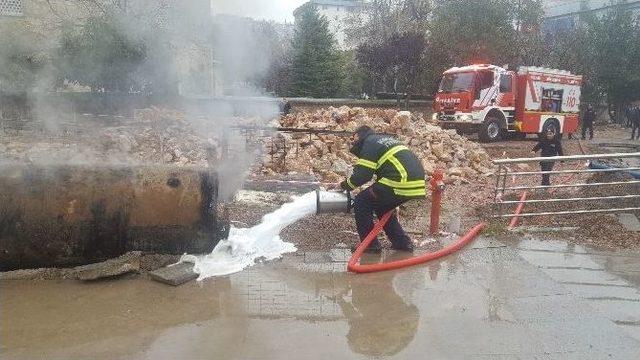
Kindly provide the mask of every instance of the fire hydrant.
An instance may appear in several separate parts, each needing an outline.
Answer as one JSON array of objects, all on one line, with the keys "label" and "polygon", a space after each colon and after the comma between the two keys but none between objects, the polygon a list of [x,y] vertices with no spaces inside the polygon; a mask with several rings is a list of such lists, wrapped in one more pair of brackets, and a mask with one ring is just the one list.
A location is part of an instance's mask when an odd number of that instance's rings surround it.
[{"label": "fire hydrant", "polygon": [[430,182],[431,189],[432,193],[432,205],[430,219],[430,233],[433,237],[439,233],[439,227],[442,195],[445,188],[443,171],[441,169],[437,169],[432,175]]}]

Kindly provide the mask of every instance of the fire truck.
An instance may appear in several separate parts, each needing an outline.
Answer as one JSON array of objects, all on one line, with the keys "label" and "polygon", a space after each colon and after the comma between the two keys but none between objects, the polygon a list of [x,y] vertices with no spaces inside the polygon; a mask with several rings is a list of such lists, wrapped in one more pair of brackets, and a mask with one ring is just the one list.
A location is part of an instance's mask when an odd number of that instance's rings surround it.
[{"label": "fire truck", "polygon": [[434,103],[434,119],[438,121],[443,128],[456,129],[458,133],[478,133],[480,140],[484,142],[497,141],[511,134],[525,138],[527,134],[537,134],[553,129],[559,136],[576,132],[578,127],[582,76],[572,74],[567,71],[536,67],[520,67],[517,72],[487,64],[478,64],[452,68],[444,72]]}]

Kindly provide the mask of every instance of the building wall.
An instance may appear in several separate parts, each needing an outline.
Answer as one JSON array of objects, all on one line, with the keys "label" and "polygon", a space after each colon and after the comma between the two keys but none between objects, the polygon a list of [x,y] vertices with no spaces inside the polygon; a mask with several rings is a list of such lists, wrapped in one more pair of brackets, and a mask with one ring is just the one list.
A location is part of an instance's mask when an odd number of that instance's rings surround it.
[{"label": "building wall", "polygon": [[332,32],[333,33],[339,48],[343,49],[347,49],[345,31],[346,21],[351,14],[354,7],[350,6],[322,5],[317,5],[318,8],[321,15],[326,17],[329,22],[329,27]]},{"label": "building wall", "polygon": [[[544,26],[545,30],[551,32],[566,30],[575,26],[581,14],[592,13],[600,15],[606,12],[611,6],[611,0],[543,0],[543,7],[545,15]],[[640,15],[640,0],[628,0],[627,5],[630,10],[639,15]]]},{"label": "building wall", "polygon": [[[0,25],[9,26],[10,28],[12,22],[20,21],[25,22],[29,25],[30,30],[47,38],[57,38],[60,32],[62,25],[67,22],[81,22],[90,16],[96,14],[96,9],[86,5],[79,1],[67,0],[0,0]],[[14,10],[20,8],[20,13],[16,13],[8,10]]]},{"label": "building wall", "polygon": [[162,41],[166,41],[171,52],[170,58],[166,59],[176,73],[178,92],[184,96],[213,96],[215,92],[213,73],[213,56],[210,41],[212,18],[210,0],[96,0],[92,2],[81,0],[0,0],[0,33],[9,32],[18,25],[25,25],[32,32],[38,35],[51,49],[58,45],[60,34],[64,24],[83,24],[89,17],[104,15],[104,8],[137,20],[135,24],[127,24],[126,31],[136,31],[144,29],[157,30],[158,36],[162,36]]},{"label": "building wall", "polygon": [[347,44],[345,31],[346,23],[351,15],[355,14],[353,13],[363,6],[363,2],[356,0],[311,0],[304,4],[295,11],[294,16],[302,8],[305,6],[315,6],[322,17],[325,16],[329,23],[329,28],[333,35],[339,48],[343,50],[349,49],[351,47]]},{"label": "building wall", "polygon": [[0,0],[0,16],[21,16],[23,12],[22,5],[22,0]]}]

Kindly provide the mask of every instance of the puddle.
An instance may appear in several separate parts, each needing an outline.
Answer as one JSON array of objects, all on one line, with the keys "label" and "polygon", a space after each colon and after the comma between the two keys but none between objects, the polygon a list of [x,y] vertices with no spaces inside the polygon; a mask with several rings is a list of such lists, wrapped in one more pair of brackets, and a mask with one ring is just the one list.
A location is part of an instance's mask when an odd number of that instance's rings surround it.
[{"label": "puddle", "polygon": [[563,285],[570,291],[584,299],[599,312],[625,330],[628,334],[636,339],[640,340],[640,253],[629,251],[607,252],[597,251],[578,245],[571,244],[557,240],[540,240],[529,236],[518,243],[517,248],[520,255],[532,264],[536,266],[549,276]]},{"label": "puddle", "polygon": [[[234,274],[191,283],[175,288],[150,281],[143,276],[112,281],[89,283],[66,281],[0,281],[1,335],[3,359],[89,358],[94,359],[328,359],[417,359],[426,356],[442,359],[479,358],[545,358],[552,354],[560,358],[640,358],[640,342],[628,335],[628,329],[636,328],[637,289],[632,287],[613,287],[605,294],[597,292],[596,286],[580,287],[584,292],[573,290],[553,279],[541,266],[572,266],[553,275],[562,279],[564,270],[584,269],[605,283],[623,284],[624,279],[609,276],[609,265],[597,259],[590,261],[587,253],[569,253],[559,243],[550,247],[531,242],[512,248],[494,240],[481,238],[470,247],[442,260],[404,270],[356,276],[345,272],[349,249],[285,254],[280,260],[259,264]],[[364,262],[392,261],[407,254],[386,252],[381,256],[364,256]],[[527,256],[541,265],[536,267],[522,258]],[[539,254],[548,254],[550,259],[546,264]],[[586,280],[578,276],[571,281]]]}]

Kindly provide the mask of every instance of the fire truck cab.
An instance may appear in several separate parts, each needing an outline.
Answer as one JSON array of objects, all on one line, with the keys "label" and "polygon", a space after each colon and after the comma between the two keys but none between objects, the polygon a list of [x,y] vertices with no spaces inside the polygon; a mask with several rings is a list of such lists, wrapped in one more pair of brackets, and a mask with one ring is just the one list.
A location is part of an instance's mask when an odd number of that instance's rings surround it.
[{"label": "fire truck cab", "polygon": [[540,133],[552,128],[559,135],[577,132],[579,113],[582,77],[566,71],[536,67],[520,67],[517,72],[507,70],[501,67],[485,64],[460,67],[454,67],[444,72],[434,103],[434,119],[438,121],[443,128],[455,129],[460,133],[477,132],[481,141],[487,142],[500,140],[510,133],[522,135]]}]

